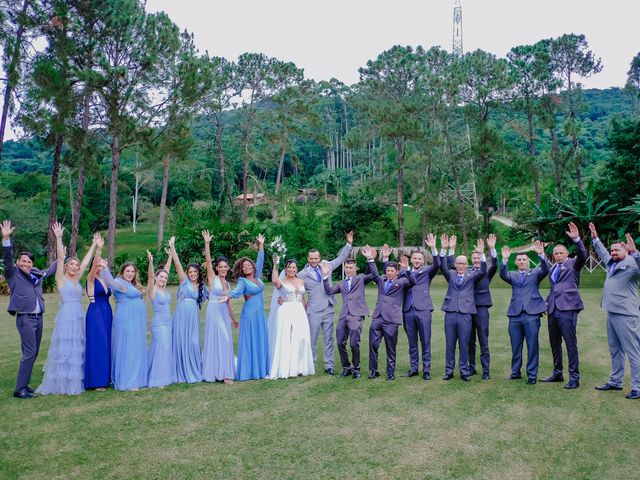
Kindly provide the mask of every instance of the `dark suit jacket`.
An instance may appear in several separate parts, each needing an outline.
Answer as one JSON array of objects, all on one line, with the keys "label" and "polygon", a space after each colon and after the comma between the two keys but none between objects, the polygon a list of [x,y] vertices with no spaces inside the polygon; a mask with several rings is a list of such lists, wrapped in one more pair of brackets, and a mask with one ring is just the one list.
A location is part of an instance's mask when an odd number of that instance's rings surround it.
[{"label": "dark suit jacket", "polygon": [[[497,270],[497,259],[489,255],[487,258],[487,274],[480,279],[475,285],[474,293],[476,306],[483,306],[492,307],[492,299],[490,291],[490,283]],[[454,269],[455,256],[451,255],[447,257],[447,262],[449,269]]]},{"label": "dark suit jacket", "polygon": [[[577,250],[577,255],[573,258],[569,258],[560,266],[557,265],[549,268],[550,282],[550,291],[546,300],[549,313],[553,313],[555,309],[562,311],[581,311],[584,307],[579,291],[580,273],[586,261],[587,253],[583,243],[580,239],[576,244]],[[559,268],[558,276],[555,282],[552,279],[552,274],[556,268]]]},{"label": "dark suit jacket", "polygon": [[520,284],[520,275],[518,271],[509,272],[505,263],[502,263],[500,269],[500,277],[512,286],[512,295],[507,313],[508,316],[516,316],[524,312],[531,315],[541,314],[546,311],[546,305],[539,291],[539,284],[548,273],[548,266],[545,258],[541,257],[541,263],[536,269],[530,269],[525,272],[524,284]]},{"label": "dark suit jacket", "polygon": [[441,270],[448,283],[448,289],[442,305],[441,310],[445,312],[458,312],[468,314],[476,314],[475,293],[476,284],[487,274],[487,265],[485,261],[481,262],[480,270],[467,269],[463,275],[462,284],[458,287],[458,274],[456,270],[451,270],[446,266],[446,262],[442,261]]},{"label": "dark suit jacket", "polygon": [[378,299],[373,313],[372,318],[382,317],[385,321],[401,325],[403,322],[402,308],[405,290],[412,287],[416,282],[415,276],[407,270],[401,270],[396,278],[392,283],[389,292],[385,293],[386,275],[377,276],[375,280],[378,287]]},{"label": "dark suit jacket", "polygon": [[[408,312],[411,306],[406,301],[410,291],[413,298],[413,305],[416,310],[421,311],[428,310],[432,312],[434,308],[430,292],[430,284],[432,280],[436,275],[440,267],[440,257],[437,255],[433,255],[433,263],[430,265],[423,265],[420,269],[411,271],[415,277],[416,281],[415,285],[411,288],[405,290],[403,302],[403,312]],[[383,264],[383,271],[386,271],[386,261]]]},{"label": "dark suit jacket", "polygon": [[378,274],[376,265],[373,261],[368,263],[368,272],[363,274],[358,274],[353,277],[350,290],[347,289],[347,283],[346,279],[337,283],[335,286],[330,286],[328,278],[323,279],[324,290],[327,295],[342,294],[343,305],[339,317],[341,319],[350,315],[356,317],[361,317],[368,316],[369,312],[365,296],[365,286],[376,278]]},{"label": "dark suit jacket", "polygon": [[6,310],[12,315],[19,313],[28,313],[33,312],[36,308],[36,300],[38,301],[43,313],[45,306],[42,289],[42,285],[45,278],[55,274],[56,270],[56,261],[44,272],[36,268],[31,268],[31,273],[38,278],[36,284],[34,285],[30,276],[22,271],[15,265],[13,255],[13,244],[7,247],[3,246],[3,259],[5,270],[5,275],[10,291],[10,295],[9,304]]}]

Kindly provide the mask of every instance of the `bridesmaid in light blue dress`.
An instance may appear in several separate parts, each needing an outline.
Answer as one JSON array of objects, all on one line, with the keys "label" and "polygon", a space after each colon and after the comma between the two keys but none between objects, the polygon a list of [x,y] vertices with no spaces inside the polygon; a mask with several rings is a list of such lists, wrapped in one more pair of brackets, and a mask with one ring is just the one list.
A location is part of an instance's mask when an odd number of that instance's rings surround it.
[{"label": "bridesmaid in light blue dress", "polygon": [[175,382],[175,367],[172,352],[172,321],[170,309],[171,296],[166,287],[168,280],[172,261],[172,257],[169,252],[167,261],[164,267],[154,271],[152,254],[147,250],[147,256],[149,261],[148,278],[148,287],[147,292],[153,307],[153,317],[151,323],[151,344],[148,354],[148,386],[161,388]]},{"label": "bridesmaid in light blue dress", "polygon": [[194,263],[189,264],[185,274],[175,249],[175,237],[171,237],[169,241],[170,250],[180,282],[177,294],[177,303],[174,315],[172,342],[176,377],[176,381],[182,383],[194,383],[202,381],[202,355],[200,343],[200,322],[199,311],[201,305],[209,294],[203,282],[200,266]]},{"label": "bridesmaid in light blue dress", "polygon": [[147,386],[147,355],[146,308],[137,275],[137,269],[134,264],[127,262],[122,265],[119,276],[115,279],[108,269],[106,261],[102,260],[102,268],[100,276],[112,290],[116,300],[116,306],[113,320],[112,333],[112,358],[111,371],[113,387],[117,390],[126,390],[135,391]]},{"label": "bridesmaid in light blue dress", "polygon": [[205,243],[205,255],[208,284],[210,293],[205,320],[205,333],[203,355],[203,379],[208,382],[223,381],[227,384],[231,384],[235,375],[233,340],[231,325],[237,328],[239,323],[234,319],[230,306],[230,300],[220,304],[218,300],[229,292],[230,287],[226,277],[230,269],[226,257],[220,257],[216,259],[215,264],[212,263],[210,250],[211,236],[208,231],[203,231],[202,235]]},{"label": "bridesmaid in light blue dress", "polygon": [[[236,377],[239,381],[254,379],[266,378],[269,367],[269,352],[267,326],[264,311],[264,299],[263,295],[264,285],[260,279],[264,264],[264,237],[260,234],[257,239],[259,249],[256,264],[245,256],[235,263],[233,269],[234,277],[238,279],[237,286],[227,295],[231,298],[237,298],[244,295],[245,302],[241,311],[238,344],[238,359],[236,373]],[[228,296],[223,296],[220,301],[226,301]]]},{"label": "bridesmaid in light blue dress", "polygon": [[36,393],[44,395],[53,394],[77,395],[84,391],[83,381],[84,371],[85,330],[84,311],[82,304],[82,288],[78,282],[91,259],[96,243],[96,238],[81,264],[77,258],[71,257],[66,260],[62,243],[63,228],[59,223],[55,223],[52,227],[56,239],[57,249],[56,285],[60,296],[61,303],[56,318],[46,362],[44,366],[44,377],[41,385],[36,389]]}]

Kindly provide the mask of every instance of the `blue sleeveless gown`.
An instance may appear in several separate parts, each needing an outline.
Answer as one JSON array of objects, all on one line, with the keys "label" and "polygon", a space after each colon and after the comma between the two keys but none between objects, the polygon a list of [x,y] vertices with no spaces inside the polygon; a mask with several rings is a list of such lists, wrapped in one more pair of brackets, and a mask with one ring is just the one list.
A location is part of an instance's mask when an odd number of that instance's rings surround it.
[{"label": "blue sleeveless gown", "polygon": [[151,343],[148,356],[149,367],[148,374],[148,387],[161,387],[175,382],[174,361],[172,353],[172,321],[170,309],[171,299],[171,295],[165,290],[156,289],[152,303],[154,314],[151,323]]},{"label": "blue sleeveless gown", "polygon": [[224,294],[223,288],[220,278],[216,276],[213,282],[213,289],[210,293],[208,306],[206,312],[203,357],[203,379],[209,382],[220,381],[226,378],[233,379],[235,375],[233,340],[230,315],[228,310],[227,303],[218,303],[218,298]]},{"label": "blue sleeveless gown", "polygon": [[108,387],[111,383],[111,344],[112,322],[113,315],[109,299],[112,290],[108,287],[106,293],[101,282],[97,278],[94,282],[94,303],[89,304],[86,316],[86,345],[84,371],[84,388],[87,389]]},{"label": "blue sleeveless gown", "polygon": [[182,383],[194,383],[202,381],[202,356],[200,344],[200,327],[199,308],[197,302],[198,292],[193,288],[189,279],[185,278],[178,288],[177,295],[178,299],[174,315],[173,334],[173,347],[176,381]]}]

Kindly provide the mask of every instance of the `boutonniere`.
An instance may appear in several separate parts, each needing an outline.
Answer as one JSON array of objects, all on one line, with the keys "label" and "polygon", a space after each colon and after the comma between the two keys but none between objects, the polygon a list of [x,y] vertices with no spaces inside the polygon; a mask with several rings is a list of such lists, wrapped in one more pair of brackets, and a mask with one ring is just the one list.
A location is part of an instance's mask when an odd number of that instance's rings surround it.
[{"label": "boutonniere", "polygon": [[625,270],[628,268],[626,267],[628,266],[624,265],[620,267],[619,266],[619,270]]}]

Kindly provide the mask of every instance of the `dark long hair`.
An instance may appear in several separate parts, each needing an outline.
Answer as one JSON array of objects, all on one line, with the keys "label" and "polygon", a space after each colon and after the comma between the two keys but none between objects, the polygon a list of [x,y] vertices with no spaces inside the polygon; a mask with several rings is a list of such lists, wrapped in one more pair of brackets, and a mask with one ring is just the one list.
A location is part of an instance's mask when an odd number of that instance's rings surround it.
[{"label": "dark long hair", "polygon": [[187,279],[188,277],[188,273],[191,268],[195,269],[199,275],[197,280],[198,284],[198,294],[197,301],[198,306],[199,310],[204,300],[204,284],[203,279],[202,270],[199,264],[195,263],[191,263],[187,265]]},{"label": "dark long hair", "polygon": [[254,273],[254,277],[255,275],[257,280],[261,280],[257,278],[257,269],[254,261],[249,258],[245,256],[236,261],[233,266],[232,272],[235,279],[239,279],[241,277],[246,277],[242,270],[242,265],[246,260],[252,265]]},{"label": "dark long hair", "polygon": [[226,286],[220,279],[221,285],[222,283],[223,291],[226,293],[230,287],[229,283],[233,277],[233,273],[231,267],[227,258],[223,256],[218,256],[213,262],[213,270],[219,278],[218,265],[223,262],[229,264],[229,269],[226,275],[225,280]]}]

